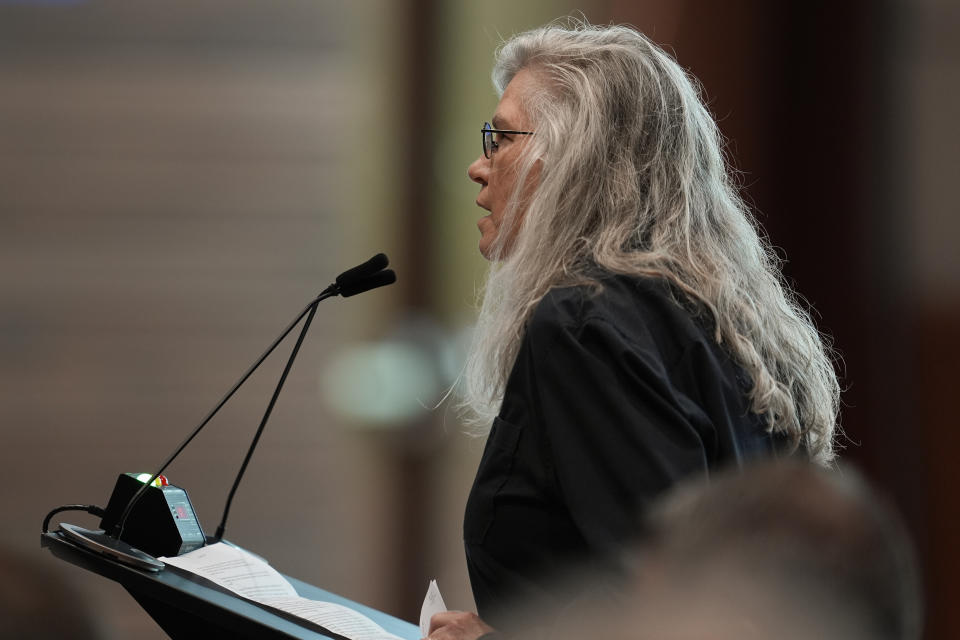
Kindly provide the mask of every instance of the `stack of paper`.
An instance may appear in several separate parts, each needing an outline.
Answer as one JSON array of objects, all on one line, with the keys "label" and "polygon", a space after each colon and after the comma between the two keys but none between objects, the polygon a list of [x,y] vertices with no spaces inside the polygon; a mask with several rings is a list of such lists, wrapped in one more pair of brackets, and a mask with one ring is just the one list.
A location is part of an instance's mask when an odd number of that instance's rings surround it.
[{"label": "stack of paper", "polygon": [[388,632],[367,617],[347,607],[333,603],[312,600],[300,597],[290,583],[264,560],[244,550],[221,542],[201,548],[178,557],[160,557],[161,561],[198,575],[248,599],[315,623],[330,631],[354,640],[403,640],[397,636]]}]

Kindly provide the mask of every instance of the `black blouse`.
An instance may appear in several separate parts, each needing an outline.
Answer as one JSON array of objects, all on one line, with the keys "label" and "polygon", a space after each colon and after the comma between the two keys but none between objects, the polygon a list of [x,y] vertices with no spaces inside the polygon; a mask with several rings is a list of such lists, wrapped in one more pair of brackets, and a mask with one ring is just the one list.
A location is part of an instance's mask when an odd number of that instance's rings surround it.
[{"label": "black blouse", "polygon": [[501,410],[492,427],[466,507],[464,534],[468,568],[479,615],[497,628],[505,611],[518,605],[563,606],[569,593],[559,587],[558,573],[575,566],[598,571],[616,566],[622,547],[638,534],[638,520],[652,500],[686,475],[702,473],[775,451],[776,440],[765,432],[762,418],[748,410],[746,374],[734,364],[693,311],[663,280],[609,276],[599,294],[587,287],[555,288],[546,295],[533,312],[507,385]]}]

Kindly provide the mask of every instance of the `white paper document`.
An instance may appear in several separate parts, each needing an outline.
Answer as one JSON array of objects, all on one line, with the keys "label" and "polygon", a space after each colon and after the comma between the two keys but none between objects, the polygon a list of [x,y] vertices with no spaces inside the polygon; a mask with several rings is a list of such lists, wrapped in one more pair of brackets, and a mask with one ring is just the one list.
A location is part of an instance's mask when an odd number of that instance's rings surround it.
[{"label": "white paper document", "polygon": [[159,558],[163,563],[175,566],[205,578],[239,595],[255,601],[265,597],[297,597],[297,593],[291,584],[278,572],[263,560],[248,552],[221,542],[203,547],[181,556]]},{"label": "white paper document", "polygon": [[292,585],[263,559],[242,549],[221,542],[201,548],[181,556],[158,558],[163,562],[203,577],[243,597],[315,623],[333,632],[354,640],[403,640],[397,636],[388,632],[361,613],[339,604],[312,600],[300,597]]},{"label": "white paper document", "polygon": [[397,636],[389,633],[365,616],[347,607],[334,603],[311,600],[300,597],[290,598],[265,598],[262,603],[315,623],[333,632],[354,640],[403,640]]},{"label": "white paper document", "polygon": [[426,638],[429,634],[431,617],[435,614],[447,610],[437,584],[436,580],[431,580],[421,608],[420,619],[420,631],[423,638]]}]

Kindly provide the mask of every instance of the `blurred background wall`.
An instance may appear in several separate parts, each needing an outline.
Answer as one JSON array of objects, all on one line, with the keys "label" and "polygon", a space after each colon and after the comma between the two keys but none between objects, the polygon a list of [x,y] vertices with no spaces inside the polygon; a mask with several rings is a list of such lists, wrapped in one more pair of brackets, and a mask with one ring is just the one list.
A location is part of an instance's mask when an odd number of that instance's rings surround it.
[{"label": "blurred background wall", "polygon": [[[955,247],[960,228],[951,192],[959,173],[960,11],[950,0],[818,3],[620,1],[444,2],[437,0],[240,0],[203,2],[0,0],[0,429],[0,493],[7,518],[0,545],[77,586],[99,617],[104,638],[165,637],[119,586],[54,560],[38,548],[37,531],[46,511],[66,502],[105,503],[119,472],[153,470],[292,317],[341,270],[384,250],[401,278],[395,287],[323,304],[233,506],[226,537],[266,557],[286,573],[414,621],[429,578],[437,577],[450,608],[473,609],[460,543],[462,508],[483,443],[464,436],[449,402],[431,411],[458,373],[485,265],[476,251],[476,188],[464,175],[479,148],[478,128],[497,105],[489,78],[493,50],[503,37],[576,10],[594,22],[629,22],[663,45],[700,79],[759,220],[787,260],[784,271],[816,309],[819,324],[843,357],[845,459],[859,466],[903,511],[925,563],[929,638],[953,638],[960,621],[950,604],[958,570],[954,451],[960,443],[955,399],[960,358],[960,264]],[[227,490],[283,365],[280,351],[166,473],[188,490],[205,530],[215,529]],[[63,520],[93,526],[91,517],[67,513]]]}]

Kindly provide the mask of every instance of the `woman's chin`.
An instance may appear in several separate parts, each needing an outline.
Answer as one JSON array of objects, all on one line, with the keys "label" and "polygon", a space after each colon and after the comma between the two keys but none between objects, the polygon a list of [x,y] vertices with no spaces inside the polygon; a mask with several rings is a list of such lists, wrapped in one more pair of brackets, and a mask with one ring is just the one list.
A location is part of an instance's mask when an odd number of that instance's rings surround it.
[{"label": "woman's chin", "polygon": [[485,232],[481,237],[478,243],[478,249],[482,256],[489,261],[493,259],[492,257],[495,251],[494,245],[496,237]]}]

